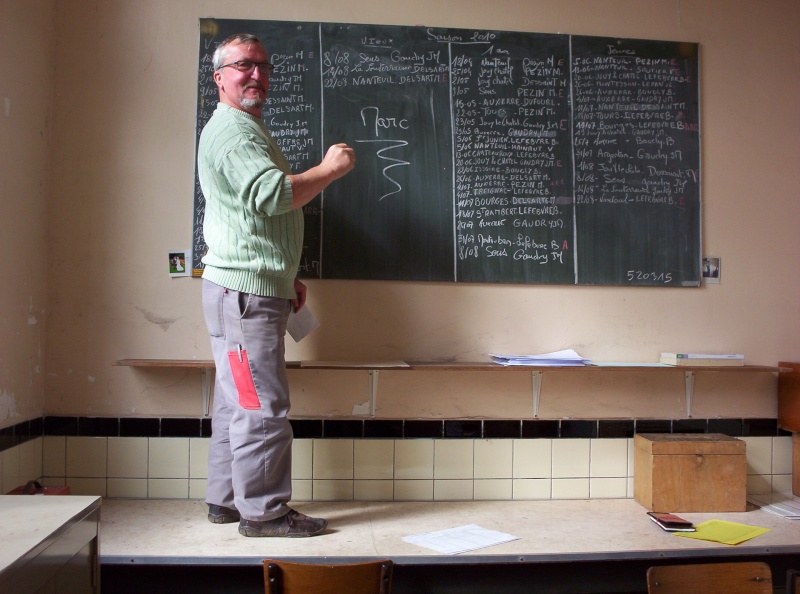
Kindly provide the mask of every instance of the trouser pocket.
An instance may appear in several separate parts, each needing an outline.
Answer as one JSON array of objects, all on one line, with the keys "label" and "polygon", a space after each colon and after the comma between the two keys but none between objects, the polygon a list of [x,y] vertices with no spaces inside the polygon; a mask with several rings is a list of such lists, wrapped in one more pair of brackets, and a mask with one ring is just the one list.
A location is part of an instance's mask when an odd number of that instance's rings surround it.
[{"label": "trouser pocket", "polygon": [[240,347],[235,351],[229,351],[228,356],[231,372],[238,394],[238,401],[240,406],[245,409],[254,410],[260,409],[260,405],[248,359],[247,351]]},{"label": "trouser pocket", "polygon": [[202,291],[202,305],[208,333],[211,338],[225,338],[225,333],[223,302],[224,296],[227,290],[203,278]]}]

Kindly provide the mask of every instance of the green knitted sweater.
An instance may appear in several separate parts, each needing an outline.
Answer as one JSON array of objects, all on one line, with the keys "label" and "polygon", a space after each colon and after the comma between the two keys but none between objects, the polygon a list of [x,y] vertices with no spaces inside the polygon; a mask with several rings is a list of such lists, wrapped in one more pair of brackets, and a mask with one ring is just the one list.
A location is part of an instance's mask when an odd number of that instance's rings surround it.
[{"label": "green knitted sweater", "polygon": [[203,278],[229,289],[265,296],[291,299],[295,297],[294,284],[303,246],[303,209],[292,209],[292,186],[287,176],[291,171],[288,162],[260,119],[220,102],[202,132],[198,147],[198,177],[205,200],[203,232],[208,249],[202,260],[204,264]]}]

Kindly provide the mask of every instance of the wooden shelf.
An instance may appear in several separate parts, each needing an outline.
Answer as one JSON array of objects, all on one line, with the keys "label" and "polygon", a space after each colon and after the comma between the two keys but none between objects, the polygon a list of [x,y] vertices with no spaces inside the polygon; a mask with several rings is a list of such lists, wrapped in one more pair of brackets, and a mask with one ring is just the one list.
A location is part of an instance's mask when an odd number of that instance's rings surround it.
[{"label": "wooden shelf", "polygon": [[[369,391],[370,415],[374,417],[379,371],[510,372],[525,372],[531,375],[533,418],[538,417],[543,373],[642,372],[674,373],[682,372],[684,377],[687,417],[691,417],[695,373],[724,372],[774,373],[792,370],[788,368],[756,365],[732,366],[669,366],[657,364],[617,364],[601,363],[577,366],[505,366],[489,362],[340,362],[289,361],[286,368],[290,370],[367,371],[369,375]],[[183,359],[124,359],[113,362],[112,365],[142,368],[177,368],[201,370],[203,409],[204,417],[209,415],[214,378],[215,362],[211,360]]]},{"label": "wooden shelf", "polygon": [[[790,371],[790,368],[758,365],[730,366],[671,366],[656,364],[613,364],[601,363],[577,366],[505,366],[489,362],[432,362],[428,361],[403,363],[383,362],[351,362],[333,363],[306,361],[287,361],[287,369],[332,370],[438,371],[514,371],[579,372],[594,371],[615,372],[654,371],[673,372],[677,371],[710,372],[773,372]],[[116,366],[155,368],[186,368],[215,369],[215,362],[211,360],[182,359],[123,359],[111,363]]]},{"label": "wooden shelf", "polygon": [[670,366],[658,364],[616,364],[600,363],[576,366],[505,366],[493,363],[471,362],[444,363],[432,362],[409,362],[408,367],[395,369],[404,369],[426,371],[430,370],[445,371],[508,371],[583,372],[592,371],[615,372],[633,372],[637,371],[650,372],[673,372],[678,371],[685,372],[689,371],[696,372],[779,372],[788,370],[781,367],[754,365],[734,366]]},{"label": "wooden shelf", "polygon": [[112,366],[144,367],[149,368],[190,368],[215,369],[215,363],[213,360],[159,359],[124,359],[112,362]]}]

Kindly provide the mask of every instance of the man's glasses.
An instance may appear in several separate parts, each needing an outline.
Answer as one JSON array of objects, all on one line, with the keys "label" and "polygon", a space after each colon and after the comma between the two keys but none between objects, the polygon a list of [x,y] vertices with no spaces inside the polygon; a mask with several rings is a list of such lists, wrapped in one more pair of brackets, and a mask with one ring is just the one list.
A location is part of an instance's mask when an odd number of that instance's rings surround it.
[{"label": "man's glasses", "polygon": [[238,71],[245,74],[251,74],[257,66],[261,74],[270,75],[274,72],[275,66],[268,62],[256,62],[244,60],[234,62],[222,65],[218,68],[221,69],[227,67],[233,67]]}]

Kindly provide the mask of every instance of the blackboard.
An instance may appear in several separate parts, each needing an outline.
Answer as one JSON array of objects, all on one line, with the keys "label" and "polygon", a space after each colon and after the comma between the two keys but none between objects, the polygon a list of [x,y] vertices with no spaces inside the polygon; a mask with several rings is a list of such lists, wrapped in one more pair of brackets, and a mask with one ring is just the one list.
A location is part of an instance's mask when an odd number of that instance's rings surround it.
[{"label": "blackboard", "polygon": [[[356,150],[357,168],[305,207],[305,246],[299,275],[307,278],[459,282],[650,286],[699,286],[701,276],[698,45],[691,43],[467,29],[327,23],[200,19],[197,137],[216,106],[217,90],[212,77],[211,57],[217,44],[231,33],[250,32],[261,38],[275,67],[263,118],[297,173],[318,163],[328,145],[344,141]],[[193,268],[201,268],[204,200],[195,174]]]}]

